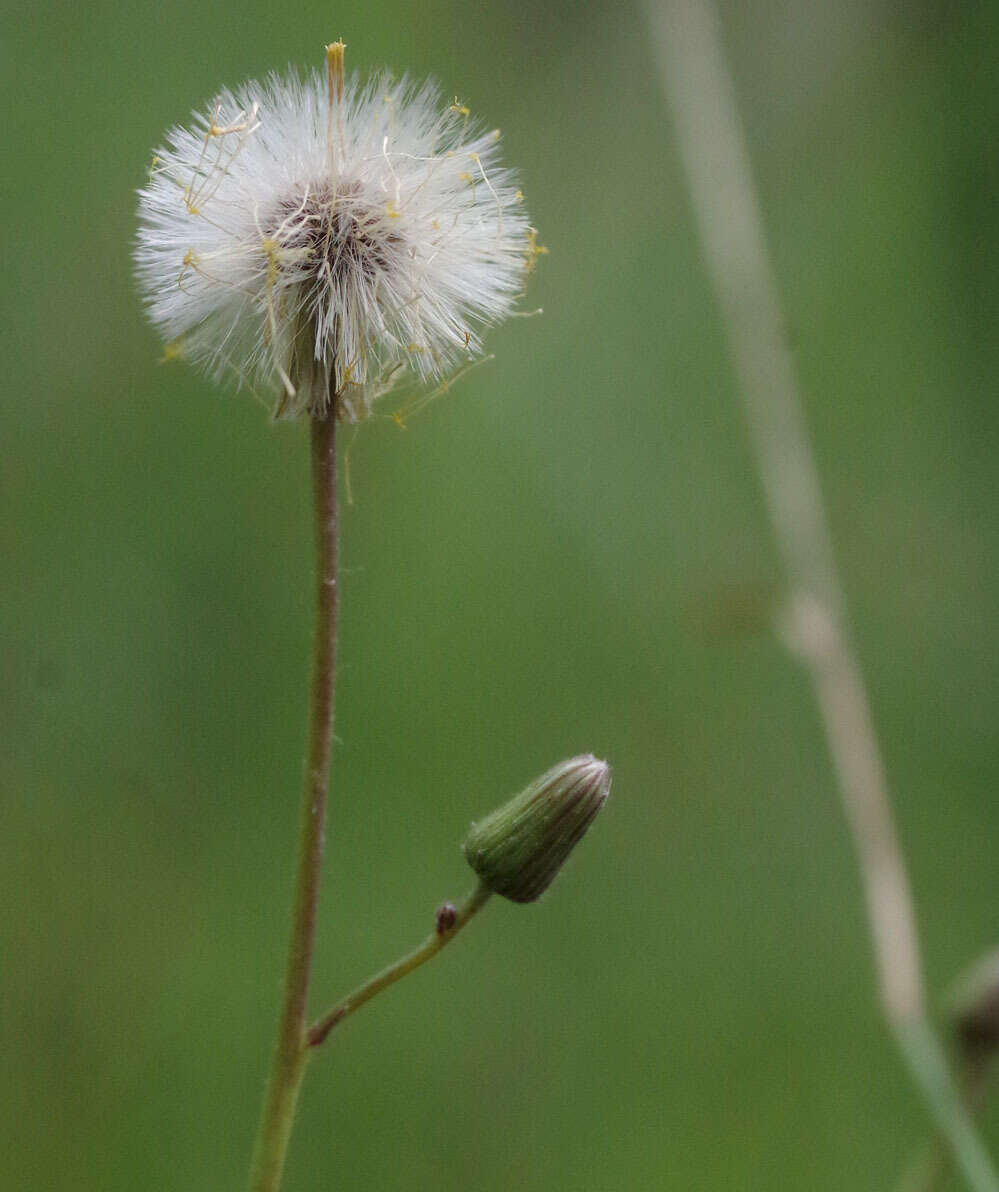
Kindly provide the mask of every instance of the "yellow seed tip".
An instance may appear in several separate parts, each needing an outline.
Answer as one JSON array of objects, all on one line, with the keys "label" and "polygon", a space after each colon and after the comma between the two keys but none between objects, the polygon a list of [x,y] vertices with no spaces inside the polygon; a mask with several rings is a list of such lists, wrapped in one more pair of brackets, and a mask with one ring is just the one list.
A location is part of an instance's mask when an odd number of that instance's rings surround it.
[{"label": "yellow seed tip", "polygon": [[527,244],[525,253],[526,275],[530,275],[536,267],[538,256],[548,255],[549,251],[547,247],[538,243],[536,228],[530,227],[527,233]]},{"label": "yellow seed tip", "polygon": [[341,38],[325,46],[328,73],[329,97],[331,105],[335,96],[337,103],[342,99],[344,83],[344,62],[346,45]]}]

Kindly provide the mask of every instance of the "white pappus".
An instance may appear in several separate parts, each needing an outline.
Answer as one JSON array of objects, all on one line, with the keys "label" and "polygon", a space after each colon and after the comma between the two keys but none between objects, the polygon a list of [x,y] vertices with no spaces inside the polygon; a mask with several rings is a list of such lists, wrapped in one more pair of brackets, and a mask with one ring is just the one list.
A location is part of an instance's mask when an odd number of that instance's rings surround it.
[{"label": "white pappus", "polygon": [[167,341],[166,357],[186,356],[219,377],[231,372],[254,391],[275,400],[275,416],[318,415],[356,421],[369,414],[374,399],[407,377],[427,387],[444,382],[481,354],[480,330],[511,312],[541,251],[513,177],[498,161],[499,131],[479,131],[461,102],[443,103],[435,86],[376,76],[364,85],[343,75],[343,42],[326,47],[326,75],[277,77],[222,94],[189,128],[175,127],[154,157],[147,184],[140,192],[136,271],[150,317]]}]

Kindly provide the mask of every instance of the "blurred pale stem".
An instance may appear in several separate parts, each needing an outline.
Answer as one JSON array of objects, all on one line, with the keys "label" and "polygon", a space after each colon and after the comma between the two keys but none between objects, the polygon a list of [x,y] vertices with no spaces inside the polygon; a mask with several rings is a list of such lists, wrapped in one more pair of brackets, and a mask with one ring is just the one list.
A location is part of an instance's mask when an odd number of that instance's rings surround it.
[{"label": "blurred pale stem", "polygon": [[850,637],[842,592],[779,299],[717,15],[711,0],[642,0],[710,275],[719,305],[772,524],[792,594],[781,635],[802,660],[811,677],[861,871],[882,1005],[905,1060],[970,1187],[979,1192],[999,1192],[999,1180],[958,1094],[938,1040],[928,1022],[912,898],[862,674]]},{"label": "blurred pale stem", "polygon": [[[942,1186],[952,1167],[951,1153],[946,1140],[939,1128],[933,1138],[928,1142],[903,1175],[898,1186],[898,1192],[934,1192]],[[976,1060],[966,1060],[963,1074],[964,1100],[969,1114],[976,1115],[982,1109],[988,1093],[994,1065],[990,1058],[980,1057]]]},{"label": "blurred pale stem", "polygon": [[434,957],[467,923],[491,896],[491,891],[480,882],[455,909],[454,920],[448,928],[435,930],[421,945],[366,981],[322,1016],[308,1031],[307,1040],[309,1046],[317,1046],[325,1041],[331,1031],[348,1016],[383,991]]},{"label": "blurred pale stem", "polygon": [[335,411],[331,406],[328,417],[314,417],[311,426],[312,470],[316,543],[316,611],[311,682],[308,760],[300,817],[299,850],[291,933],[280,1022],[251,1169],[250,1192],[275,1192],[279,1188],[300,1086],[309,1052],[306,1034],[306,1005],[314,941],[317,904],[323,854],[331,754],[335,679],[337,616],[337,487]]}]

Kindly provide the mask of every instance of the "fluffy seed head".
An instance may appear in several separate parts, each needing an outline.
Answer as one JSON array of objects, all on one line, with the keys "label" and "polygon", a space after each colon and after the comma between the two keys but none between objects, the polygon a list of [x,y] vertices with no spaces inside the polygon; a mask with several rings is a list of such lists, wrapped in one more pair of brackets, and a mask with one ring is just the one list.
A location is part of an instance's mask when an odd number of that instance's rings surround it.
[{"label": "fluffy seed head", "polygon": [[510,313],[540,252],[512,174],[498,160],[499,132],[480,130],[461,102],[443,103],[435,86],[378,76],[364,84],[343,74],[343,43],[327,46],[326,72],[248,83],[235,93],[225,91],[186,128],[174,128],[154,156],[148,183],[140,192],[136,270],[150,316],[167,340],[166,356],[187,356],[220,377],[231,372],[253,389],[276,400],[276,415],[323,414],[330,410],[351,422],[367,415],[375,398],[408,378],[426,389],[439,385],[481,354],[480,330]]}]

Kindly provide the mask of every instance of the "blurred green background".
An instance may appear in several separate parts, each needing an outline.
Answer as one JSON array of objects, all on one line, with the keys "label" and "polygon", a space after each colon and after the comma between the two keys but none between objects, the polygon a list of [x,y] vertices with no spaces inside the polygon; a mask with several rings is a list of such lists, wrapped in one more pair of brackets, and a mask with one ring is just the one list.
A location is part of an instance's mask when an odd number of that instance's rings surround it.
[{"label": "blurred green background", "polygon": [[[0,329],[6,363],[0,422],[0,950],[0,1183],[14,1190],[242,1189],[275,1021],[288,918],[311,621],[307,435],[176,365],[164,366],[130,279],[136,190],[163,130],[226,84],[320,57],[324,42],[342,34],[352,66],[429,72],[502,132],[549,254],[528,296],[544,317],[507,324],[489,339],[497,357],[403,430],[382,422],[363,428],[351,452],[354,505],[343,515],[343,611],[335,777],[314,989],[316,1010],[424,934],[438,902],[469,884],[458,846],[469,821],[565,754],[592,749],[615,766],[614,797],[567,872],[536,908],[494,904],[451,950],[344,1027],[310,1069],[287,1174],[289,1189],[888,1189],[926,1133],[926,1121],[879,1019],[857,877],[808,683],[773,640],[706,632],[703,613],[723,593],[773,589],[780,577],[641,17],[617,3],[392,4],[7,3],[0,54],[7,104]],[[999,6],[934,3],[732,3],[724,24],[860,649],[899,807],[934,997],[997,936],[997,505]],[[999,1151],[999,1105],[983,1126]]]}]

